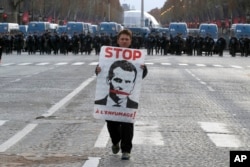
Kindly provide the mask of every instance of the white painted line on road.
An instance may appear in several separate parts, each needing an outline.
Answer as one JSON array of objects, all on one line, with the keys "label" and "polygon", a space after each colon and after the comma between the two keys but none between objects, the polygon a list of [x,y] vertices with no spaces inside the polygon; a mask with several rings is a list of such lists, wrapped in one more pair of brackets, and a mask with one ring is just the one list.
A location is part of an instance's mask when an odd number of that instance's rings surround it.
[{"label": "white painted line on road", "polygon": [[181,64],[183,63],[179,64],[181,66],[188,66],[188,64]]},{"label": "white painted line on road", "polygon": [[27,124],[29,125],[25,126],[25,128],[17,133],[5,142],[4,143],[0,145],[0,152],[4,152],[8,149],[14,145],[18,142],[29,133],[39,124]]},{"label": "white painted line on road", "polygon": [[1,64],[1,66],[9,66],[15,64],[13,63],[7,63],[5,64]]},{"label": "white painted line on road", "polygon": [[208,87],[209,91],[213,91],[211,92],[215,91],[211,86],[207,86],[207,89]]},{"label": "white painted line on road", "polygon": [[8,120],[0,120],[0,126],[4,125],[7,121]]},{"label": "white painted line on road", "polygon": [[148,65],[153,65],[155,63],[148,62],[144,64]]},{"label": "white painted line on road", "polygon": [[21,78],[19,78],[17,79],[9,82],[13,82],[11,83],[16,82],[17,82],[21,80]]},{"label": "white painted line on road", "polygon": [[93,63],[89,63],[89,65],[98,65],[100,63],[98,62],[91,62]]},{"label": "white painted line on road", "polygon": [[215,65],[212,66],[216,67],[222,67],[224,66],[220,65],[215,64]]},{"label": "white painted line on road", "polygon": [[76,62],[71,65],[82,65],[86,63],[83,62]]},{"label": "white painted line on road", "polygon": [[33,64],[31,63],[21,63],[17,65],[22,66]]},{"label": "white painted line on road", "polygon": [[82,167],[98,167],[100,159],[102,158],[98,157],[88,157],[88,159],[84,164]]},{"label": "white painted line on road", "polygon": [[101,148],[102,148],[106,147],[110,137],[109,136],[108,129],[107,131],[106,122],[102,129],[95,143],[94,147]]},{"label": "white painted line on road", "polygon": [[206,85],[208,83],[201,81],[199,82],[203,85]]},{"label": "white painted line on road", "polygon": [[64,65],[67,65],[69,63],[67,62],[62,62],[54,64],[58,66]]},{"label": "white painted line on road", "polygon": [[212,141],[214,142],[217,147],[227,147],[238,148],[244,146],[241,143],[241,142],[238,137],[239,136],[228,134],[216,134],[210,133],[212,134],[207,134]]},{"label": "white painted line on road", "polygon": [[171,65],[171,63],[160,63],[163,65]]},{"label": "white painted line on road", "polygon": [[61,100],[50,108],[47,112],[42,115],[42,116],[47,117],[52,115],[53,114],[63,106],[67,103],[75,96],[87,86],[97,77],[95,75],[91,77],[86,80],[78,87],[73,91]]},{"label": "white painted line on road", "polygon": [[212,122],[199,122],[200,125],[203,130],[208,133],[231,133],[228,129],[226,124],[222,123]]},{"label": "white painted line on road", "polygon": [[231,67],[241,69],[242,67],[241,66],[231,65]]},{"label": "white painted line on road", "polygon": [[235,135],[228,129],[227,125],[223,123],[211,122],[198,122],[203,130],[207,133],[207,135],[214,144],[218,147],[233,147],[235,148],[242,147],[242,144],[237,135]]},{"label": "white painted line on road", "polygon": [[137,121],[135,123],[135,131],[133,141],[134,144],[145,145],[155,145],[162,146],[164,145],[164,141],[162,136],[160,132],[159,133],[159,128],[156,122],[153,123]]},{"label": "white painted line on road", "polygon": [[39,63],[35,65],[42,66],[50,64],[49,62],[42,62],[44,63]]},{"label": "white painted line on road", "polygon": [[[192,73],[190,70],[186,69],[185,68],[186,71],[198,81],[199,81],[199,83],[203,85],[207,85],[207,83],[203,81]],[[214,92],[212,91],[216,91],[210,86],[207,86],[208,90]]]},{"label": "white painted line on road", "polygon": [[204,64],[196,64],[196,66],[203,67],[207,66]]}]

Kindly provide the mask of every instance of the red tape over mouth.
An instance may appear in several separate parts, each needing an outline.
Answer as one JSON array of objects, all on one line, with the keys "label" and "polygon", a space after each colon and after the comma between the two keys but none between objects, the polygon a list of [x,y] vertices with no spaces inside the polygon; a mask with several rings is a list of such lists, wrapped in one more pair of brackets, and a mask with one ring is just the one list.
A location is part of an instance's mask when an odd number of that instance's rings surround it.
[{"label": "red tape over mouth", "polygon": [[110,92],[116,94],[127,95],[127,96],[131,94],[121,91],[117,90],[110,90]]}]

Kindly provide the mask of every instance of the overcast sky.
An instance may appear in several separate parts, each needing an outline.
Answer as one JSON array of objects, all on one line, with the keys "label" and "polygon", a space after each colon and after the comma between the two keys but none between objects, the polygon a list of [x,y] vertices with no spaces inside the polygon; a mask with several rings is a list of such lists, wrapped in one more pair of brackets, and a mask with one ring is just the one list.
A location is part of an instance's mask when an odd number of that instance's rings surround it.
[{"label": "overcast sky", "polygon": [[[157,8],[155,7],[161,8],[167,0],[144,0],[144,11],[147,12],[151,10],[152,9]],[[121,5],[122,4],[126,3],[124,4],[129,4],[130,6],[130,8],[138,10],[141,10],[141,0],[120,0]]]}]

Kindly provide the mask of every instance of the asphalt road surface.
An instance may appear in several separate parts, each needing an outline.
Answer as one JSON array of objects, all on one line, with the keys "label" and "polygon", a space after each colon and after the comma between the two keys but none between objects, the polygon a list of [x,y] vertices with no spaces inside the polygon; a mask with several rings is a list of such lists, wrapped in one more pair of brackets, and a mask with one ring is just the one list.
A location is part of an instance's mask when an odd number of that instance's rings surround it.
[{"label": "asphalt road surface", "polygon": [[211,56],[189,56],[185,55],[179,56],[172,55],[164,56],[146,56],[146,63],[149,71],[148,76],[144,79],[141,92],[139,112],[136,119],[132,153],[129,161],[120,160],[121,152],[114,156],[111,151],[111,144],[104,121],[93,118],[93,112],[96,81],[94,70],[98,61],[98,56],[94,55],[28,55],[24,53],[20,55],[4,55],[0,67],[0,167],[8,167],[119,167],[225,167],[229,166],[230,151],[235,150],[250,151],[250,57],[232,57],[226,53],[222,58],[217,55]]}]

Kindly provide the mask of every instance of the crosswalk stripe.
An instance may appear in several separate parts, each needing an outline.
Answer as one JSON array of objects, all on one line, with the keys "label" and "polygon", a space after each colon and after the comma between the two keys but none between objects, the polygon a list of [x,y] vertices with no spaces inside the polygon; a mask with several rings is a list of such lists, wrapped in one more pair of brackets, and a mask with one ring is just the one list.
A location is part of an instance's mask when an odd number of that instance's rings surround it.
[{"label": "crosswalk stripe", "polygon": [[0,126],[4,125],[7,121],[8,120],[0,120]]},{"label": "crosswalk stripe", "polygon": [[159,129],[159,127],[156,122],[148,122],[136,121],[135,126],[135,134],[133,139],[133,143],[135,144],[142,145],[154,145],[163,146],[164,144],[163,136],[162,135]]},{"label": "crosswalk stripe", "polygon": [[236,148],[244,146],[243,145],[240,140],[239,137],[239,136],[232,134],[234,133],[230,131],[227,125],[223,123],[213,122],[198,122],[203,130],[205,131],[207,135],[214,144],[218,147],[232,147]]}]

